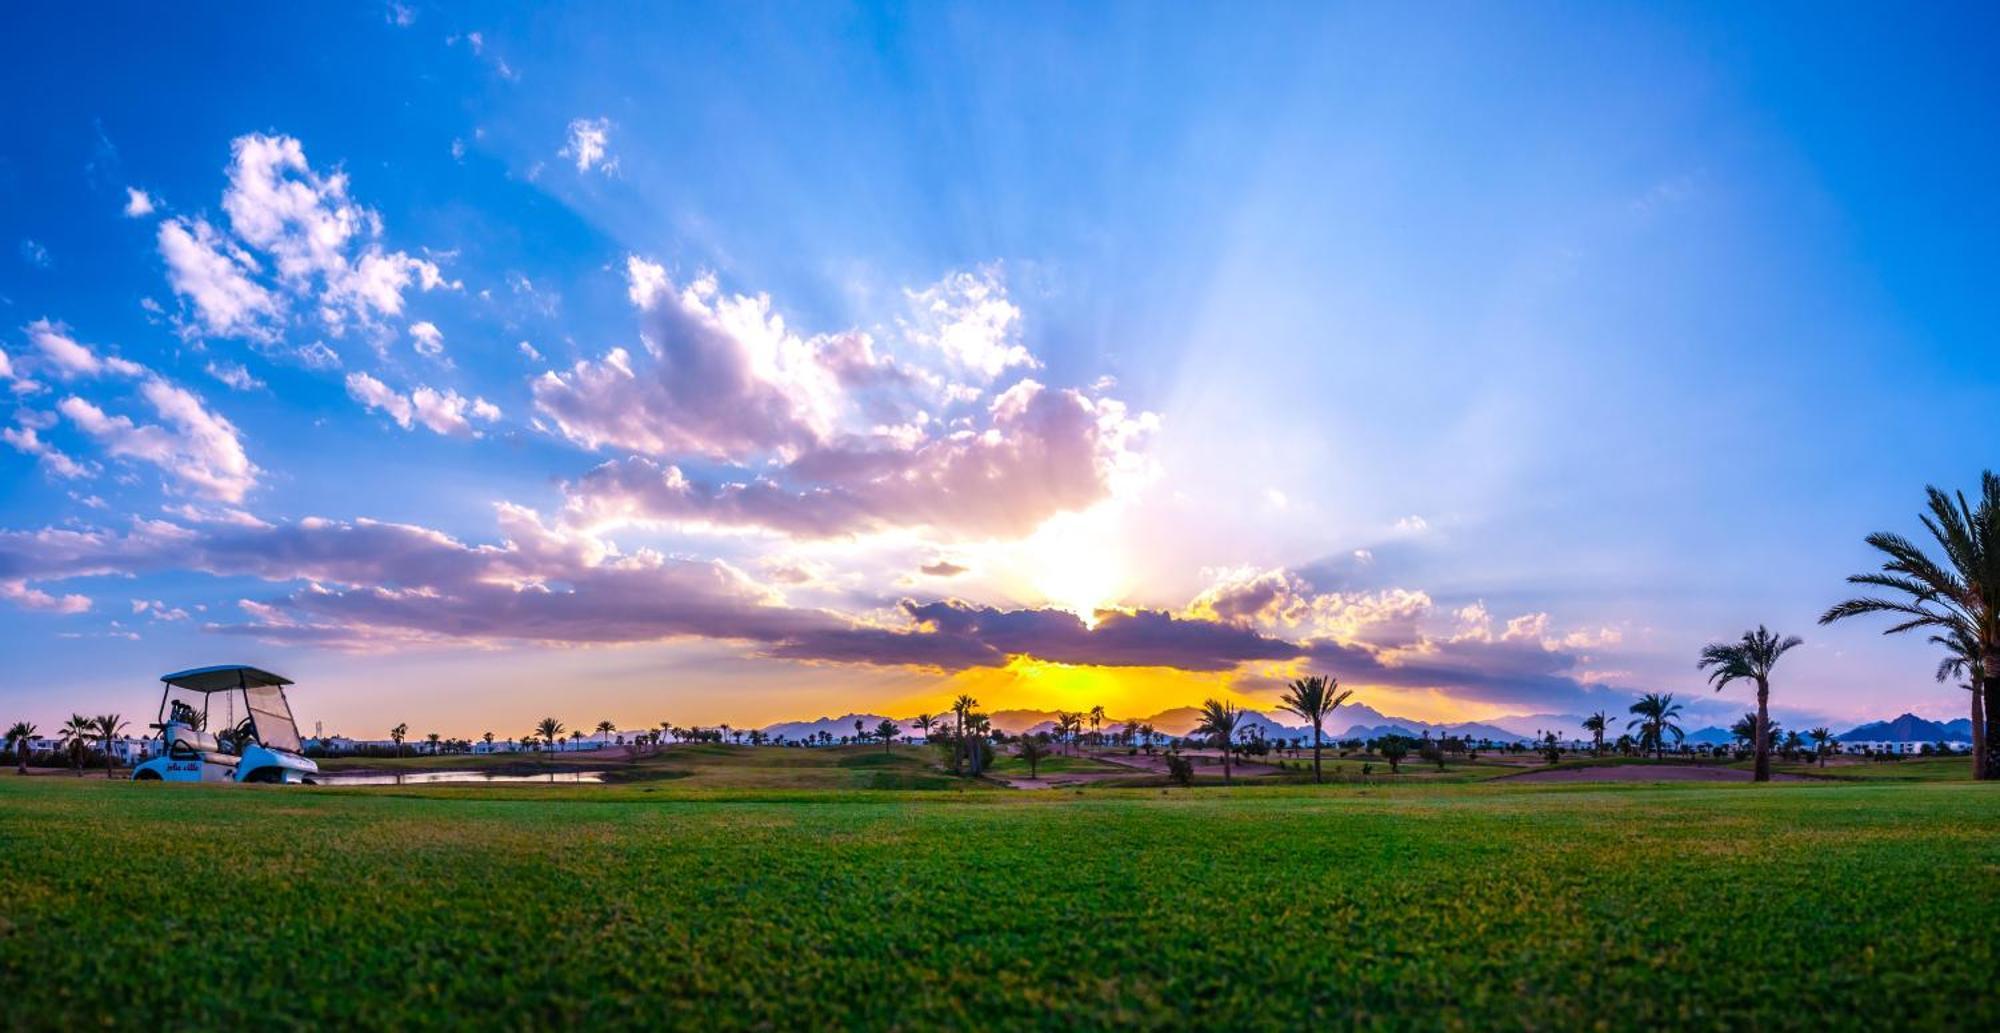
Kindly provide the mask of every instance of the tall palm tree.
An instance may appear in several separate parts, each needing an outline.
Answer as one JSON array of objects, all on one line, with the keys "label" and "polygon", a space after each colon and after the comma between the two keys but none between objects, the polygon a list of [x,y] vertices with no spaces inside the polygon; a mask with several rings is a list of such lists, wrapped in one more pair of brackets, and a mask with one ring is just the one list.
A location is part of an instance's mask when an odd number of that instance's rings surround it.
[{"label": "tall palm tree", "polygon": [[29,756],[29,740],[37,736],[38,728],[28,721],[20,721],[12,725],[8,730],[5,737],[7,746],[17,754],[18,773],[23,775],[27,774],[27,764]]},{"label": "tall palm tree", "polygon": [[399,723],[390,730],[390,736],[395,744],[397,756],[400,758],[402,754],[402,747],[408,733],[408,727],[406,723]]},{"label": "tall palm tree", "polygon": [[1038,764],[1047,757],[1049,752],[1040,735],[1022,735],[1017,756],[1030,765],[1030,780],[1038,780]]},{"label": "tall palm tree", "polygon": [[1795,636],[1781,637],[1760,625],[1756,630],[1746,632],[1737,643],[1711,643],[1702,649],[1697,668],[1710,671],[1709,680],[1718,692],[1735,680],[1749,680],[1755,684],[1757,695],[1755,753],[1753,781],[1769,782],[1771,737],[1768,716],[1768,698],[1772,670],[1785,653],[1802,644],[1803,640]]},{"label": "tall palm tree", "polygon": [[565,729],[564,725],[554,717],[545,717],[535,726],[535,733],[545,744],[547,749],[553,751],[557,746],[559,737]]},{"label": "tall palm tree", "polygon": [[1972,506],[1962,492],[1951,496],[1935,487],[1926,487],[1929,512],[1919,517],[1941,553],[1940,562],[1900,535],[1880,532],[1868,536],[1865,542],[1886,557],[1879,572],[1849,576],[1848,583],[1886,590],[1892,597],[1857,597],[1834,605],[1819,618],[1822,624],[1866,614],[1885,613],[1897,621],[1884,634],[1923,629],[1934,631],[1932,640],[1962,649],[1973,691],[1974,778],[2000,779],[2000,748],[1985,719],[2000,711],[2000,475],[1984,472],[1978,504]]},{"label": "tall palm tree", "polygon": [[483,733],[482,737],[484,742],[489,748],[489,753],[496,737],[493,731],[488,731]]},{"label": "tall palm tree", "polygon": [[1672,694],[1647,693],[1628,708],[1628,712],[1638,716],[1628,722],[1627,729],[1638,728],[1640,732],[1638,744],[1642,754],[1649,749],[1655,752],[1656,758],[1663,757],[1665,740],[1670,734],[1678,744],[1684,737],[1684,731],[1674,720],[1681,712],[1681,705],[1674,702]]},{"label": "tall palm tree", "polygon": [[60,737],[66,744],[70,756],[72,771],[80,775],[85,752],[90,739],[96,735],[95,723],[93,719],[80,714],[73,714],[60,731]]},{"label": "tall palm tree", "polygon": [[617,728],[611,720],[601,720],[596,727],[597,734],[599,734],[601,741],[608,744],[610,734]]},{"label": "tall palm tree", "polygon": [[1199,722],[1195,731],[1213,738],[1221,750],[1226,782],[1232,781],[1230,762],[1233,737],[1241,716],[1241,711],[1232,704],[1213,698],[1205,699],[1199,714]]},{"label": "tall palm tree", "polygon": [[969,756],[967,736],[968,715],[979,705],[977,700],[967,694],[961,694],[953,701],[952,708],[956,723],[956,742],[954,752],[954,772],[961,770],[961,760]]},{"label": "tall palm tree", "polygon": [[1103,705],[1094,705],[1087,715],[1091,725],[1093,738],[1097,745],[1102,746],[1102,741],[1100,727],[1106,715]]},{"label": "tall palm tree", "polygon": [[440,746],[443,738],[440,733],[433,732],[427,734],[425,738],[428,745],[431,755],[436,756],[440,751]]},{"label": "tall palm tree", "polygon": [[1826,726],[1812,728],[1807,734],[1814,741],[1818,765],[1823,768],[1825,766],[1829,743],[1834,740],[1834,735]]},{"label": "tall palm tree", "polygon": [[1327,717],[1352,695],[1352,690],[1340,690],[1336,677],[1315,675],[1292,681],[1281,698],[1279,705],[1281,709],[1288,711],[1308,721],[1312,727],[1313,770],[1315,783],[1323,782],[1321,762],[1322,754],[1322,727]]},{"label": "tall palm tree", "polygon": [[113,768],[112,741],[121,734],[128,723],[119,714],[106,714],[97,716],[93,722],[96,732],[100,739],[106,762],[107,780],[113,777]]},{"label": "tall palm tree", "polygon": [[894,739],[902,732],[899,726],[890,719],[884,718],[874,730],[874,734],[883,744],[885,753],[889,752]]},{"label": "tall palm tree", "polygon": [[1593,733],[1593,756],[1602,756],[1605,732],[1611,719],[1608,714],[1600,710],[1585,718],[1581,724],[1582,728]]},{"label": "tall palm tree", "polygon": [[931,729],[938,724],[938,717],[927,712],[917,714],[911,722],[918,729],[924,738],[928,740]]}]

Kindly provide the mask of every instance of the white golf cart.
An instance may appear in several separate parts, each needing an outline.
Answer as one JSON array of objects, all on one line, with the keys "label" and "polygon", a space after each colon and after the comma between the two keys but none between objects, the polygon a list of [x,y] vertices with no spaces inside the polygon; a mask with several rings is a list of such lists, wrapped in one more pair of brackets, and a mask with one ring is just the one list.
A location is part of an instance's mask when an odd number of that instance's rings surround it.
[{"label": "white golf cart", "polygon": [[[319,772],[315,762],[301,755],[302,745],[283,688],[292,682],[281,676],[245,665],[220,665],[163,675],[163,695],[158,721],[150,727],[159,729],[164,747],[162,754],[135,767],[131,779],[179,782],[230,782],[312,784]],[[226,727],[219,733],[208,731],[218,717]]]}]

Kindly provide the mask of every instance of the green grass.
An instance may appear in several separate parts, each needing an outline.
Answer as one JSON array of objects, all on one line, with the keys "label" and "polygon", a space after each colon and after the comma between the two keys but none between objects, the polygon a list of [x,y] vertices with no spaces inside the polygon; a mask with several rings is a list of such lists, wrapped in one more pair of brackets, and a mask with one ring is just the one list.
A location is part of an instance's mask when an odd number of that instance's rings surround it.
[{"label": "green grass", "polygon": [[[1855,764],[1831,764],[1823,768],[1814,764],[1774,762],[1773,770],[1838,781],[1875,782],[1920,782],[1963,781],[1970,778],[1971,770],[1971,757],[1916,758],[1886,762],[1866,762]],[[1752,762],[1744,762],[1740,766],[1748,769]]]},{"label": "green grass", "polygon": [[[1135,772],[1132,767],[1111,763],[1086,755],[1054,755],[1043,758],[1036,767],[1037,776],[1045,777],[1053,775],[1089,773],[1096,774],[1108,773],[1145,774],[1144,772]],[[1000,753],[987,769],[988,773],[1014,778],[1029,778],[1030,765],[1013,753]]]},{"label": "green grass", "polygon": [[[456,1024],[873,1027],[1548,1028],[1990,1028],[2000,1020],[2000,793],[1987,784],[1811,784],[1653,787],[1456,785],[1059,793],[815,792],[693,787],[699,775],[632,785],[349,790],[149,785],[49,777],[0,779],[0,1020],[28,1027]],[[767,751],[821,774],[870,770],[857,751]]]}]

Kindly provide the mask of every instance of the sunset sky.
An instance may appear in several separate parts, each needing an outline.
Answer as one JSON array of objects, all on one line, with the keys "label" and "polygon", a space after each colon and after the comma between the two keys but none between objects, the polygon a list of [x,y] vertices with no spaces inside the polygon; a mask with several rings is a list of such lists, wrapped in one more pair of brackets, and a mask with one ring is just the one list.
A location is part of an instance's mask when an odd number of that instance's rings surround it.
[{"label": "sunset sky", "polygon": [[1991,9],[1589,5],[917,5],[901,8],[620,5],[591,11],[409,5],[150,5],[92,19],[10,11],[0,47],[0,652],[0,719],[56,724],[73,710],[150,720],[162,671],[229,661],[287,673],[302,725],[374,737],[398,721],[447,734],[518,733],[546,712],[573,724],[749,724],[866,710],[906,716],[969,690],[989,708],[1090,707],[1139,716],[1221,695],[1266,709],[1287,677],[1330,672],[1377,710],[1431,721],[1615,710],[1643,690],[1690,698],[1690,728],[1742,714],[1747,691],[1710,692],[1693,664],[1699,645],[1761,623],[1808,640],[1782,667],[1773,707],[1784,722],[1963,715],[1963,691],[1934,683],[1928,646],[1813,620],[1870,561],[1864,533],[1915,530],[1925,483],[1965,488],[2000,457],[2000,222]]}]

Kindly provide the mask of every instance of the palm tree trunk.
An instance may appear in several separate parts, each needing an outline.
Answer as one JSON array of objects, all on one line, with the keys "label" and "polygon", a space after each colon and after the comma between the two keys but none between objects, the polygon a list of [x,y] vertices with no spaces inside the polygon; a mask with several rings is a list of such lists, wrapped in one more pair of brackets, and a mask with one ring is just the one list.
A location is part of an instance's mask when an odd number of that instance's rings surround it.
[{"label": "palm tree trunk", "polygon": [[[1990,652],[1984,659],[1983,716],[1988,718],[2000,712],[2000,651]],[[1991,727],[1986,721],[1980,721],[1975,727],[1975,733],[1984,732],[1983,754],[1985,763],[1979,777],[1989,780],[2000,779],[2000,736],[1995,736]]]},{"label": "palm tree trunk", "polygon": [[1982,671],[1972,678],[1970,716],[1973,759],[1973,776],[1976,781],[1986,778],[1989,764],[1986,752],[1986,738],[1984,698],[1986,682]]},{"label": "palm tree trunk", "polygon": [[1755,734],[1755,754],[1753,782],[1769,782],[1771,777],[1770,766],[1767,707],[1768,701],[1768,682],[1758,678],[1757,711]]},{"label": "palm tree trunk", "polygon": [[1321,733],[1320,726],[1315,722],[1314,729],[1314,739],[1313,744],[1315,784],[1322,783],[1323,779],[1321,769]]}]

